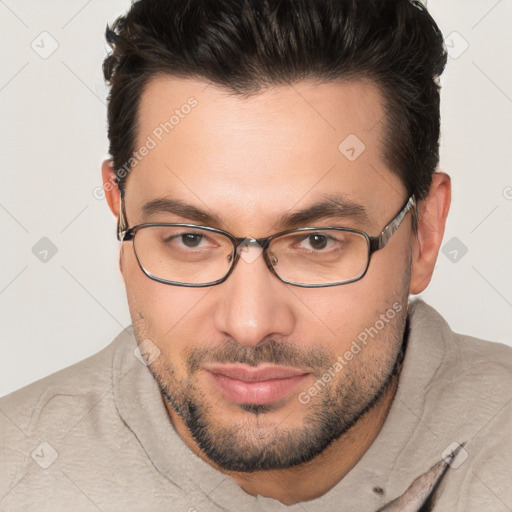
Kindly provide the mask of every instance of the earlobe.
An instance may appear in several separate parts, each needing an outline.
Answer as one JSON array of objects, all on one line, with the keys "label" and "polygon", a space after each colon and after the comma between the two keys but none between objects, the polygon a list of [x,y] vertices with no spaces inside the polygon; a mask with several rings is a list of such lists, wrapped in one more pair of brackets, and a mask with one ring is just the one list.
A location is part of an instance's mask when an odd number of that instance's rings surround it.
[{"label": "earlobe", "polygon": [[427,287],[431,279],[443,237],[451,200],[451,183],[450,178],[446,173],[436,172],[433,177],[428,196],[418,204],[419,214],[417,238],[414,240],[412,252],[412,265],[410,287],[410,294],[419,294]]},{"label": "earlobe", "polygon": [[112,160],[104,160],[101,168],[102,174],[103,188],[106,199],[109,207],[116,219],[119,217],[119,190],[116,182],[115,181],[116,176],[113,169]]}]

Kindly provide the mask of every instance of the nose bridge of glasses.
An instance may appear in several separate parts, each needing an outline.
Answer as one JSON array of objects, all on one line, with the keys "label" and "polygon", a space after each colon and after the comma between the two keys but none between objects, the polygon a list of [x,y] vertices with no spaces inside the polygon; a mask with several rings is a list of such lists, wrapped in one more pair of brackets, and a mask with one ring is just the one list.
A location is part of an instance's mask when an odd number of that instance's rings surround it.
[{"label": "nose bridge of glasses", "polygon": [[247,238],[243,239],[237,239],[240,240],[239,245],[247,247],[251,246],[255,247],[253,246],[261,247],[261,240],[252,238]]},{"label": "nose bridge of glasses", "polygon": [[236,238],[236,251],[237,259],[241,259],[248,263],[253,263],[262,254],[269,269],[272,265],[266,250],[269,245],[271,237],[265,238]]},{"label": "nose bridge of glasses", "polygon": [[257,247],[264,249],[269,245],[270,237],[260,238],[243,237],[241,238],[235,238],[237,248],[241,246],[248,247],[250,246]]}]

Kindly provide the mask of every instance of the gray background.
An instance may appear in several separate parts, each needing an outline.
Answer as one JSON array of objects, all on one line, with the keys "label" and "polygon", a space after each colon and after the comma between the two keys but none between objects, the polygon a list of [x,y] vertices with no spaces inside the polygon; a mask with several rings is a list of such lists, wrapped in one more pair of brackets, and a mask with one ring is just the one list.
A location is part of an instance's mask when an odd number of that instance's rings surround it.
[{"label": "gray background", "polygon": [[[100,65],[106,53],[104,27],[130,5],[125,0],[47,0],[43,3],[25,0],[0,0],[0,36],[2,60],[0,72],[0,135],[2,143],[0,203],[0,317],[1,321],[0,396],[6,393],[82,359],[105,347],[130,321],[122,279],[118,269],[118,243],[115,237],[115,223],[104,199],[98,197],[101,161],[107,154],[105,91]],[[451,54],[443,80],[441,170],[450,173],[453,183],[453,202],[435,275],[423,298],[440,311],[456,331],[512,345],[511,334],[512,323],[512,64],[511,0],[430,0],[427,5],[444,33]]]}]

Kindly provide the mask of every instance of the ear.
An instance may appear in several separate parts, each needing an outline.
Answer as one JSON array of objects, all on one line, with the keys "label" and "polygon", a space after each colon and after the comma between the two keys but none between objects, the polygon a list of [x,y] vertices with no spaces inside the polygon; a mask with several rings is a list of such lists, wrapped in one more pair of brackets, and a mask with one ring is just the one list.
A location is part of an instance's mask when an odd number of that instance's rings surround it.
[{"label": "ear", "polygon": [[101,168],[102,172],[103,188],[108,205],[113,214],[117,219],[119,216],[119,190],[117,184],[115,180],[116,175],[113,169],[112,160],[104,160]]},{"label": "ear", "polygon": [[[119,194],[119,190],[114,178],[116,177],[111,160],[106,160],[102,162],[101,170],[102,174],[103,188],[108,205],[113,214],[116,218],[117,222],[119,219],[120,203]],[[123,245],[121,245],[121,249],[119,253],[119,266],[122,277],[124,278],[122,262],[123,249]]]},{"label": "ear", "polygon": [[411,294],[419,294],[427,287],[431,279],[443,237],[451,200],[451,183],[450,178],[446,173],[435,172],[428,196],[418,204],[418,212],[419,220],[417,237],[413,239],[411,280],[409,290]]}]

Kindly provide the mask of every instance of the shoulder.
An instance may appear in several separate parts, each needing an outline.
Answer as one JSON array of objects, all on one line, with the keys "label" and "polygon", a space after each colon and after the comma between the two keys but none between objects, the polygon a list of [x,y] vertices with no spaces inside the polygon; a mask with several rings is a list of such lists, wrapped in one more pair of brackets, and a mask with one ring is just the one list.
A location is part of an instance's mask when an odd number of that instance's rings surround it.
[{"label": "shoulder", "polygon": [[112,393],[112,361],[115,351],[123,344],[130,344],[133,337],[131,326],[119,334],[107,347],[90,357],[0,398],[0,457],[4,478],[0,479],[0,496],[9,490],[2,487],[11,485],[24,475],[35,462],[51,463],[56,455],[54,447],[67,436],[83,418],[99,423],[114,416],[110,410],[114,408],[109,397]]},{"label": "shoulder", "polygon": [[502,343],[493,342],[454,332],[442,316],[433,308],[422,301],[414,301],[410,310],[410,331],[411,349],[408,360],[407,347],[404,369],[404,391],[401,399],[420,417],[422,422],[444,442],[449,438],[453,441],[473,443],[478,439],[495,436],[512,448],[512,439],[508,434],[512,420],[512,348]]},{"label": "shoulder", "polygon": [[[452,510],[468,512],[478,512],[482,510],[509,510],[512,505],[512,488],[510,484],[510,469],[512,465],[512,384],[512,348],[502,343],[488,341],[465,335],[453,333],[440,388],[439,396],[444,404],[439,408],[445,417],[444,423],[450,426],[450,438],[463,445],[463,451],[451,469],[447,479],[446,496],[440,497],[439,510]],[[452,500],[448,509],[443,504],[442,499]]]},{"label": "shoulder", "polygon": [[[448,377],[452,384],[458,381],[468,381],[477,387],[483,380],[489,382],[498,380],[512,384],[512,347],[502,343],[482,339],[453,331],[444,318],[431,306],[419,299],[411,303],[410,310],[413,316],[416,329],[422,332],[422,343],[430,343],[433,350],[439,350],[442,354],[442,363],[436,377]],[[508,397],[512,392],[512,386],[503,390]],[[473,379],[478,376],[478,380]]]},{"label": "shoulder", "polygon": [[53,401],[65,401],[77,396],[90,396],[100,393],[104,387],[110,385],[112,357],[116,347],[131,335],[131,326],[122,332],[106,347],[97,353],[79,362],[32,383],[1,398],[0,399],[0,410],[7,416],[14,415],[27,429],[36,419],[34,415],[42,414],[50,406]]},{"label": "shoulder", "polygon": [[411,302],[410,312],[412,349],[407,367],[407,352],[405,369],[407,392],[401,395],[404,405],[401,414],[414,416],[415,428],[411,434],[411,452],[406,450],[407,461],[415,460],[420,446],[424,465],[428,468],[458,446],[463,446],[436,494],[438,502],[435,510],[448,510],[470,512],[482,510],[502,510],[503,502],[512,505],[512,488],[509,484],[512,459],[512,348],[502,343],[494,342],[455,332],[439,312],[421,300]]}]

